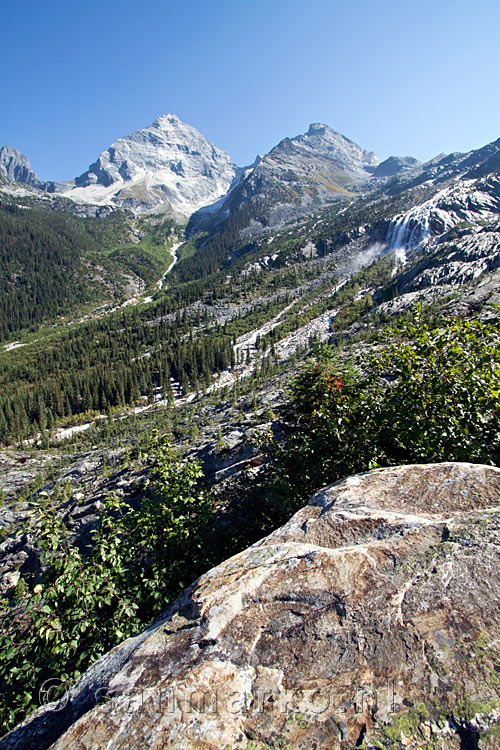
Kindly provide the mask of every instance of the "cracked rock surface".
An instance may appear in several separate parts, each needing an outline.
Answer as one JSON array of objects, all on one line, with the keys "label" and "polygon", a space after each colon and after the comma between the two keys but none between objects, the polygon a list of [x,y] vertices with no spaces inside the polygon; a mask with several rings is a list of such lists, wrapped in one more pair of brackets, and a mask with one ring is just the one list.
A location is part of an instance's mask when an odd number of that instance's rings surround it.
[{"label": "cracked rock surface", "polygon": [[500,469],[461,462],[380,469],[344,479],[321,491],[281,529],[203,575],[145,632],[125,642],[97,662],[59,703],[43,707],[1,742],[0,748],[108,749],[143,748],[326,748],[498,748],[500,645]]}]

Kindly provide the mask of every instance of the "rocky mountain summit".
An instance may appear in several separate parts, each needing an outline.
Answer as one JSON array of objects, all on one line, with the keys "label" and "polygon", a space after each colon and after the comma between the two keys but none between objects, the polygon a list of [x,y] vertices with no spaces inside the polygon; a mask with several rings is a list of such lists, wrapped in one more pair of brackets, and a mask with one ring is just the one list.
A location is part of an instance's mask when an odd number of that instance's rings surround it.
[{"label": "rocky mountain summit", "polygon": [[500,543],[500,469],[478,465],[445,463],[380,469],[344,479],[314,495],[309,504],[271,535],[200,577],[149,630],[119,646],[96,663],[59,703],[43,707],[2,741],[0,748],[131,748],[246,748],[285,747],[299,749],[435,747],[445,750],[497,747],[500,717],[497,673],[500,669],[498,552]]},{"label": "rocky mountain summit", "polygon": [[0,148],[0,175],[3,175],[7,180],[27,184],[39,188],[43,188],[43,184],[33,170],[27,157],[16,149],[6,145]]},{"label": "rocky mountain summit", "polygon": [[213,202],[227,191],[236,174],[236,167],[228,154],[212,144],[195,128],[184,123],[175,115],[167,114],[159,117],[149,126],[117,140],[80,176],[62,192],[74,200],[86,203],[112,204],[133,209],[139,212],[158,210],[164,213],[186,217],[202,206]]},{"label": "rocky mountain summit", "polygon": [[403,157],[391,156],[379,164],[373,173],[374,177],[391,177],[401,173],[407,172],[417,169],[421,163],[421,162],[413,157]]},{"label": "rocky mountain summit", "polygon": [[[305,134],[283,140],[266,155],[249,167],[237,168],[228,154],[215,146],[193,127],[182,122],[176,115],[168,114],[159,117],[149,126],[117,140],[80,176],[70,182],[41,182],[31,170],[27,157],[5,145],[0,153],[0,172],[10,181],[27,184],[45,191],[63,195],[81,204],[112,205],[131,209],[137,213],[157,212],[185,219],[200,209],[214,213],[220,219],[250,200],[275,211],[270,223],[276,223],[293,205],[295,214],[298,206],[306,213],[343,195],[348,195],[350,187],[363,183],[376,169],[379,161],[376,155],[363,149],[327,125],[313,122]],[[394,161],[382,172],[393,174],[413,167],[415,160],[392,157]]]},{"label": "rocky mountain summit", "polygon": [[313,171],[317,171],[317,166],[310,162],[321,158],[347,175],[342,180],[348,182],[365,178],[379,163],[378,157],[372,152],[368,152],[327,125],[320,123],[312,123],[306,133],[292,138],[286,138],[270,151],[265,160],[285,168],[293,161],[298,171],[307,174]]},{"label": "rocky mountain summit", "polygon": [[328,203],[349,194],[349,188],[362,183],[369,178],[379,163],[378,157],[372,152],[368,152],[327,125],[313,122],[306,133],[292,138],[285,138],[268,153],[258,161],[228,196],[221,209],[222,217],[250,204],[254,218],[261,223],[275,225],[297,215],[310,213],[324,203]]}]

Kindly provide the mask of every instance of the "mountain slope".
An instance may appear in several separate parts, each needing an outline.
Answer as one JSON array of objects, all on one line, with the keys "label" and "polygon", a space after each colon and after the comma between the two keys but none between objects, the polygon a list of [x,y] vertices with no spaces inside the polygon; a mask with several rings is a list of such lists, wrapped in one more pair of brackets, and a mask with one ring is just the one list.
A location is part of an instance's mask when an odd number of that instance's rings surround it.
[{"label": "mountain slope", "polygon": [[137,212],[158,211],[167,214],[186,218],[201,206],[211,203],[227,192],[236,173],[236,167],[228,154],[212,144],[194,128],[180,121],[176,115],[162,115],[149,126],[119,139],[103,152],[84,174],[76,178],[73,184],[62,190],[63,194],[79,202],[111,204],[132,209]]},{"label": "mountain slope", "polygon": [[0,148],[0,175],[3,175],[7,180],[27,184],[39,188],[43,188],[43,184],[35,173],[31,168],[28,158],[18,150],[6,145]]},{"label": "mountain slope", "polygon": [[[262,465],[256,419],[265,438],[280,403],[276,394],[294,374],[294,362],[319,338],[337,345],[338,361],[377,351],[393,332],[386,324],[402,316],[441,326],[446,312],[498,320],[498,310],[486,305],[500,300],[500,176],[496,170],[498,142],[470,154],[451,154],[422,166],[407,158],[393,158],[374,169],[362,152],[341,148],[329,156],[324,134],[318,134],[323,154],[318,160],[307,144],[281,143],[273,157],[247,169],[226,200],[235,202],[235,211],[219,218],[210,235],[193,237],[178,250],[182,259],[152,302],[13,343],[0,352],[0,440],[23,449],[23,440],[50,444],[66,437],[93,459],[94,468],[58,475],[61,486],[71,477],[75,520],[93,495],[92,518],[97,521],[103,491],[84,484],[82,476],[108,470],[106,459],[111,446],[143,447],[155,427],[173,435],[190,460],[197,450],[212,463],[215,482],[231,482],[236,474]],[[396,668],[397,679],[416,674],[419,682],[405,682],[402,723],[374,728],[385,747],[401,747],[399,728],[433,730],[425,711],[455,749],[492,707],[470,713],[452,689],[475,654],[491,658],[475,634],[497,621],[480,615],[463,591],[490,608],[489,571],[468,566],[470,548],[492,557],[499,525],[476,507],[459,508],[458,528],[449,522],[454,512],[444,492],[460,505],[478,477],[466,471],[466,481],[440,467],[446,481],[435,500],[439,478],[432,477],[431,489],[407,493],[413,478],[406,473],[391,506],[382,503],[360,515],[352,504],[352,482],[311,512],[304,511],[297,524],[275,533],[270,544],[314,547],[297,556],[301,581],[315,593],[293,588],[294,574],[281,580],[278,566],[268,581],[281,588],[271,604],[258,587],[219,639],[207,631],[219,616],[217,610],[198,622],[190,610],[177,633],[156,631],[169,655],[172,640],[197,637],[184,652],[173,646],[177,669],[181,652],[189,682],[190,654],[235,666],[237,680],[255,668],[265,676],[285,666],[280,685],[294,673],[295,657],[304,658],[305,672],[319,674],[315,666],[361,681],[372,667]],[[110,216],[73,222],[65,212],[53,223],[47,212],[37,218],[32,199],[22,204],[24,185],[15,195],[9,182],[10,212],[16,222],[5,278],[14,294],[19,287],[19,259],[27,266],[24,293],[48,280],[50,263],[56,267],[53,280],[67,296],[89,269],[81,259],[115,274],[127,267],[142,273],[150,260],[132,264],[132,256],[151,242],[159,252],[166,251],[167,226],[160,224],[146,236],[141,235],[154,218],[125,216],[113,237],[105,229],[123,213],[108,205],[94,206]],[[312,729],[331,746],[336,732],[363,748],[380,716],[370,711],[350,722],[336,714]],[[347,570],[344,579],[366,588],[352,598],[316,596],[317,550],[347,567],[326,567],[330,581]],[[339,172],[347,192],[317,194],[318,202],[307,203],[316,177],[322,174],[320,162]],[[9,560],[6,588],[12,600],[23,587],[20,551],[9,538],[2,547]],[[239,727],[251,742],[278,740],[266,735],[268,724],[254,716],[255,722]],[[116,462],[116,487],[131,497],[134,479],[123,481],[129,447]],[[34,228],[55,258],[27,252],[27,239]],[[228,602],[216,589],[225,586],[233,559],[210,592],[216,607]],[[244,494],[237,509],[245,525],[251,526],[252,508]],[[452,620],[445,619],[438,602],[452,591]],[[311,740],[310,727],[298,725],[291,744]],[[436,689],[437,702],[421,707],[430,694],[420,691],[420,682]],[[428,492],[441,507],[427,511],[419,502]],[[270,561],[249,570],[265,583]],[[248,198],[238,204],[238,192],[250,176]],[[32,306],[34,311],[51,293],[44,288]],[[9,525],[18,511],[10,505],[3,511]],[[465,644],[459,641],[464,626],[474,625]],[[383,475],[381,499],[395,472]],[[294,161],[296,178],[283,179]],[[423,313],[415,318],[413,306],[421,300]],[[140,648],[131,660],[142,670]],[[484,674],[472,684],[477,698]],[[250,632],[246,647],[239,619]],[[467,690],[479,673],[467,672]],[[233,651],[230,638],[249,649]],[[13,449],[7,449],[12,463],[21,462]],[[217,570],[202,578],[209,588]],[[313,560],[314,576],[301,568]],[[310,474],[310,450],[302,468]],[[388,432],[394,434],[399,420],[392,420]],[[55,210],[54,198],[39,191]],[[41,449],[40,453],[50,464],[52,454]],[[498,408],[493,389],[491,409]],[[71,204],[87,213],[86,204]],[[402,494],[408,507],[398,507]],[[444,716],[439,708],[449,698]],[[256,549],[270,548],[267,540]]]},{"label": "mountain slope", "polygon": [[221,211],[235,211],[242,203],[250,201],[254,205],[260,221],[271,224],[280,224],[287,214],[306,213],[322,204],[327,203],[349,193],[349,188],[366,180],[380,162],[374,153],[366,151],[325,124],[313,123],[305,134],[283,140],[258,162],[248,175],[232,192],[222,206]]},{"label": "mountain slope", "polygon": [[169,248],[174,244],[175,232],[179,229],[171,219],[156,225],[150,220],[135,221],[128,213],[118,209],[101,208],[102,216],[86,216],[86,207],[82,205],[83,217],[66,211],[66,202],[60,198],[50,198],[39,203],[22,188],[0,197],[0,340],[4,340],[24,329],[37,327],[46,320],[53,320],[61,315],[72,314],[83,305],[95,305],[105,302],[123,302],[151,288],[162,276],[170,260]]},{"label": "mountain slope", "polygon": [[124,272],[116,265],[106,263],[105,259],[92,258],[92,251],[116,245],[128,237],[128,230],[122,216],[115,215],[107,219],[82,219],[40,208],[29,209],[0,202],[0,235],[2,239],[0,258],[0,340],[24,328],[39,324],[45,319],[70,312],[79,305],[120,294],[119,289],[133,283],[132,274]]},{"label": "mountain slope", "polygon": [[411,171],[401,171],[391,180],[385,182],[384,188],[388,193],[392,194],[418,186],[429,185],[443,186],[454,180],[473,179],[487,175],[500,169],[500,138],[480,148],[464,153],[441,154],[425,163],[415,165]]},{"label": "mountain slope", "polygon": [[[151,396],[148,383],[165,391],[167,369],[173,372],[185,395],[209,377],[212,365],[205,367],[207,351],[198,351],[199,361],[173,361],[158,342],[168,337],[162,326],[174,322],[172,336],[179,334],[177,349],[190,329],[195,338],[216,338],[224,368],[245,349],[248,374],[271,353],[285,359],[299,348],[307,346],[311,336],[332,337],[340,343],[353,335],[368,336],[392,315],[407,314],[417,300],[441,310],[452,294],[457,305],[446,309],[486,314],[485,303],[497,300],[500,293],[499,261],[500,251],[500,182],[495,172],[480,178],[465,178],[472,166],[485,170],[497,154],[497,142],[471,154],[437,158],[432,164],[415,166],[412,159],[390,159],[388,177],[371,176],[373,157],[333,132],[319,133],[298,137],[299,145],[282,144],[274,150],[271,168],[265,158],[249,170],[231,196],[261,167],[279,173],[299,152],[304,181],[314,174],[311,142],[318,137],[329,158],[358,191],[324,205],[315,204],[314,212],[277,226],[261,226],[260,233],[249,234],[259,209],[265,222],[270,216],[265,190],[259,190],[207,234],[192,237],[178,249],[179,261],[168,276],[168,288],[158,292],[155,305],[144,309],[129,323],[139,344],[133,354],[130,346],[123,351],[111,346],[114,362],[132,377],[138,357],[147,371],[139,391],[130,387],[124,397],[117,391],[106,395],[106,402],[114,406]],[[167,252],[173,234],[153,217],[129,218],[114,245],[108,240],[80,249],[64,273],[64,311],[74,302],[115,297],[133,296],[156,282],[169,264]],[[25,279],[22,272],[22,252],[16,251],[5,266],[3,303],[26,307],[26,297],[36,289],[35,256],[26,259]],[[24,375],[19,373],[4,382],[5,396],[20,402],[28,392],[17,389]],[[121,316],[109,321],[109,338],[120,348],[124,327]],[[107,273],[98,295],[82,291],[81,281],[88,278],[95,293],[99,284],[97,265]],[[37,196],[51,202],[57,200],[87,213],[88,206],[37,191]],[[445,162],[459,172],[436,181],[434,167]],[[88,329],[76,334],[84,349],[102,340],[98,331],[95,343]],[[79,231],[95,238],[101,219],[79,225]],[[96,389],[96,373],[86,371],[83,358],[81,372],[91,393]],[[16,330],[17,311],[7,311],[8,326],[2,335],[6,338]],[[45,314],[41,300],[29,298],[33,315]],[[29,212],[16,206],[16,221],[29,225]],[[288,189],[287,181],[271,179],[277,190]],[[63,408],[53,411],[56,419],[69,416]],[[114,213],[113,206],[93,206],[101,212]],[[238,368],[232,365],[224,376],[233,379]],[[10,440],[13,426],[8,420],[4,436]],[[20,203],[9,184],[11,204]],[[96,396],[96,410],[105,402]],[[42,299],[52,301],[52,296],[45,291]],[[22,351],[26,359],[30,353],[27,346]],[[88,265],[81,272],[82,257]]]},{"label": "mountain slope", "polygon": [[369,179],[379,163],[378,156],[365,150],[328,126],[313,122],[305,134],[283,140],[262,158],[257,159],[254,165],[243,170],[225,199],[220,201],[212,212],[202,209],[192,216],[187,228],[188,236],[203,230],[208,231],[208,237],[202,243],[203,256],[191,258],[178,268],[183,279],[200,276],[244,252],[244,248],[269,231],[282,230],[285,225],[293,225],[297,220],[315,213],[324,205],[342,207],[343,203],[356,197],[356,192]]}]

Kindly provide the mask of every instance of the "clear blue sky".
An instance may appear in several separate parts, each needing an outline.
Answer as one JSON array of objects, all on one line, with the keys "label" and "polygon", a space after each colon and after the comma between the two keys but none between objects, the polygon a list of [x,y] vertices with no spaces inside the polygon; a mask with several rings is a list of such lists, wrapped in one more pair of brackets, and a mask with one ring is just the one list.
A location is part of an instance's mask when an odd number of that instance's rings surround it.
[{"label": "clear blue sky", "polygon": [[494,0],[346,0],[149,0],[16,0],[2,5],[0,144],[7,143],[26,153],[42,179],[67,179],[78,175],[115,139],[151,123],[159,114],[174,112],[230,153],[238,164],[247,164],[285,137],[304,132],[311,121],[325,122],[383,158],[394,153],[428,159],[441,151],[467,151],[500,137],[500,1]]}]

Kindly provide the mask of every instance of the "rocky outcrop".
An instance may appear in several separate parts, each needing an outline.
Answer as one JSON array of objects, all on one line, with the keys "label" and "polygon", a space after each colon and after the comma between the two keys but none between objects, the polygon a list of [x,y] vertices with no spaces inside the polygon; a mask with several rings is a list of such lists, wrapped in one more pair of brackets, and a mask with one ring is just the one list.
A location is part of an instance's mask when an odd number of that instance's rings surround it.
[{"label": "rocky outcrop", "polygon": [[343,188],[364,180],[370,176],[379,163],[378,157],[372,152],[367,151],[327,125],[313,122],[306,133],[292,138],[285,138],[257,163],[247,179],[258,186],[260,181],[273,178],[285,181],[295,187],[315,189],[329,193],[342,192]]},{"label": "rocky outcrop", "polygon": [[448,296],[456,298],[447,311],[452,314],[475,314],[488,304],[497,304],[500,287],[498,272],[500,265],[500,180],[497,174],[476,180],[465,180],[439,192],[429,200],[394,218],[387,233],[387,244],[404,264],[402,269],[398,269],[390,283],[376,295],[376,302],[381,302],[377,311],[387,314],[399,314],[413,307],[419,301],[425,304]]},{"label": "rocky outcrop", "polygon": [[487,178],[476,180],[464,180],[438,192],[430,199],[414,207],[409,211],[396,217],[391,221],[387,235],[387,242],[389,249],[402,249],[409,253],[417,251],[422,252],[429,244],[431,240],[458,226],[483,226],[489,221],[496,220],[500,211],[500,180],[497,175],[491,175]]},{"label": "rocky outcrop", "polygon": [[47,706],[0,742],[1,748],[51,747],[55,750],[75,748],[262,748],[266,747],[311,748],[493,748],[498,746],[500,643],[499,580],[500,524],[500,470],[492,467],[451,463],[387,468],[347,478],[317,493],[282,529],[203,575],[151,628],[105,655],[59,703]]},{"label": "rocky outcrop", "polygon": [[155,210],[163,213],[185,218],[201,207],[212,203],[227,192],[236,174],[237,168],[228,154],[212,144],[195,128],[184,123],[174,114],[159,116],[152,124],[116,141],[70,186],[61,191],[74,200],[85,203],[111,204],[143,212]]},{"label": "rocky outcrop", "polygon": [[373,177],[392,177],[401,173],[410,172],[421,166],[421,162],[413,157],[405,157],[391,156],[379,164],[373,173]]},{"label": "rocky outcrop", "polygon": [[29,160],[24,154],[6,144],[0,148],[0,175],[2,175],[10,181],[17,182],[33,186],[39,188],[43,188],[43,184],[35,173],[31,168]]},{"label": "rocky outcrop", "polygon": [[293,219],[316,211],[320,206],[350,195],[350,189],[367,181],[379,163],[378,157],[372,152],[367,151],[327,125],[313,122],[306,133],[292,138],[285,138],[240,177],[240,181],[229,194],[220,207],[219,218],[235,212],[243,206],[255,220],[247,229],[248,237],[255,236],[266,226],[278,227]]}]

